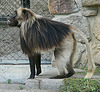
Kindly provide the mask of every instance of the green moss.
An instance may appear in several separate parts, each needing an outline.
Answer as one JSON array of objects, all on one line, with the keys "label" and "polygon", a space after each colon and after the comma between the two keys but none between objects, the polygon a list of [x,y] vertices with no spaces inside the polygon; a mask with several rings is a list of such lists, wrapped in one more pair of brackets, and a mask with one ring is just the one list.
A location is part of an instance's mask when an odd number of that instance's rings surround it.
[{"label": "green moss", "polygon": [[96,75],[100,75],[100,67],[97,67],[94,74]]},{"label": "green moss", "polygon": [[[87,74],[87,67],[83,67],[80,69],[85,70],[86,70],[85,72],[76,72],[76,74],[84,74],[85,76],[86,72]],[[99,75],[100,77],[100,67],[97,67],[95,71],[94,75]]]},{"label": "green moss", "polygon": [[11,79],[8,79],[8,84],[11,84]]},{"label": "green moss", "polygon": [[61,87],[59,91],[60,92],[100,92],[100,83],[99,85],[98,80],[85,79],[75,78],[67,78],[69,79],[64,79],[64,86]]},{"label": "green moss", "polygon": [[22,85],[20,85],[19,88],[21,90],[23,90],[24,89]]},{"label": "green moss", "polygon": [[75,74],[79,74],[86,75],[87,72],[75,72]]}]

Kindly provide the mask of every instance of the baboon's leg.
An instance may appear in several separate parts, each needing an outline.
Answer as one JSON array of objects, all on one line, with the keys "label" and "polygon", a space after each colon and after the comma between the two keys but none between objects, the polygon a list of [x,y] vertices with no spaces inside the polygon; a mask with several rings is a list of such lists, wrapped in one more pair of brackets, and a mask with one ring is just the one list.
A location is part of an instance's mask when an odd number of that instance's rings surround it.
[{"label": "baboon's leg", "polygon": [[66,71],[67,70],[65,69],[70,70],[70,71],[67,72],[71,72],[71,70],[72,69],[73,71],[73,68],[68,66],[72,66],[67,64],[71,63],[70,62],[70,60],[71,52],[69,51],[64,51],[61,49],[56,49],[54,53],[55,57],[55,64],[58,70],[59,74],[59,75],[52,77],[51,78],[57,79],[66,78],[67,76]]},{"label": "baboon's leg", "polygon": [[[74,74],[75,73],[72,66],[72,63],[70,63],[71,56],[73,52],[73,47],[74,43],[73,45],[73,40],[72,36],[69,36],[69,38],[68,36],[66,40],[65,38],[63,45],[62,43],[60,47],[55,49],[54,53],[55,59],[55,64],[58,70],[60,75],[53,77],[51,78],[55,78],[60,79],[61,78],[65,78]],[[66,74],[66,70],[68,70],[68,75]]]},{"label": "baboon's leg", "polygon": [[30,65],[30,69],[31,73],[29,78],[31,78],[31,79],[35,77],[35,65],[36,63],[37,73],[38,76],[41,72],[41,55],[39,54],[34,54],[34,56],[27,56],[29,57]]},{"label": "baboon's leg", "polygon": [[37,54],[36,58],[36,62],[37,74],[38,76],[41,72],[41,54]]},{"label": "baboon's leg", "polygon": [[67,64],[66,70],[67,68],[68,71],[68,75],[67,73],[66,78],[71,77],[74,73],[75,75],[75,72],[73,68],[72,64]]},{"label": "baboon's leg", "polygon": [[35,76],[35,63],[34,56],[28,56],[30,64],[30,71],[31,73],[29,79],[33,79]]},{"label": "baboon's leg", "polygon": [[66,76],[67,78],[72,76],[75,72],[73,68],[73,61],[76,51],[77,42],[75,37],[73,33],[72,38],[73,36],[73,51],[70,58],[70,61],[66,68],[68,70],[68,74]]}]

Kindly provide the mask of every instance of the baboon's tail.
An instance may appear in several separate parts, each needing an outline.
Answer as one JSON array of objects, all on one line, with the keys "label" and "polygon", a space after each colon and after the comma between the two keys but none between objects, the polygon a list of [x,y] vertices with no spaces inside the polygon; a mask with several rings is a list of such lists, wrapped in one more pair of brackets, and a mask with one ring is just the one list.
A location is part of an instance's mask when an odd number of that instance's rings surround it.
[{"label": "baboon's tail", "polygon": [[95,66],[94,61],[92,55],[90,44],[88,42],[87,38],[84,34],[84,33],[80,31],[76,28],[72,26],[70,26],[72,30],[73,33],[80,35],[83,39],[85,41],[87,50],[88,58],[88,71],[85,77],[86,78],[91,78],[93,75],[95,70]]}]

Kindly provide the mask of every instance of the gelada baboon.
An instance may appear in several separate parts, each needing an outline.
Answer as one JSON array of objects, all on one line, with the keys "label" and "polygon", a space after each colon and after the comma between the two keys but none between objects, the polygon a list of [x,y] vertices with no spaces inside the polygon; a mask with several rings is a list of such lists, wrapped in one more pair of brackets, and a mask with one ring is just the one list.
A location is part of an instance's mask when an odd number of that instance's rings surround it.
[{"label": "gelada baboon", "polygon": [[[23,52],[28,55],[30,63],[30,67],[31,73],[30,78],[34,78],[35,76],[35,64],[37,68],[37,75],[41,73],[41,58],[41,53],[47,52],[53,50],[54,52],[53,60],[60,74],[51,78],[67,78],[73,75],[75,72],[73,69],[73,58],[75,54],[76,48],[76,39],[74,35],[74,33],[80,35],[84,40],[86,44],[88,59],[88,71],[86,76],[84,77],[87,78],[91,78],[93,75],[95,69],[95,65],[93,60],[91,52],[91,48],[90,47],[87,39],[85,35],[74,27],[70,25],[65,24],[60,22],[54,21],[40,16],[36,14],[30,10],[26,8],[19,8],[15,11],[14,15],[8,18],[8,22],[9,26],[15,27],[19,27],[21,29],[20,32],[20,44]],[[66,74],[66,69],[69,72],[67,73]]]}]

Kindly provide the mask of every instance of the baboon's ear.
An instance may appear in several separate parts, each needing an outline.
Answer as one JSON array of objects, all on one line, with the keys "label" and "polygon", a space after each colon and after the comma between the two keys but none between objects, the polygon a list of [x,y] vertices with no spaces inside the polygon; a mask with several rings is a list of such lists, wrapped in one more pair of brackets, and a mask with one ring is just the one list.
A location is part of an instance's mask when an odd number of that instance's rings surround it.
[{"label": "baboon's ear", "polygon": [[31,18],[32,14],[31,12],[27,10],[23,10],[22,13],[24,20],[28,20],[26,19]]}]

